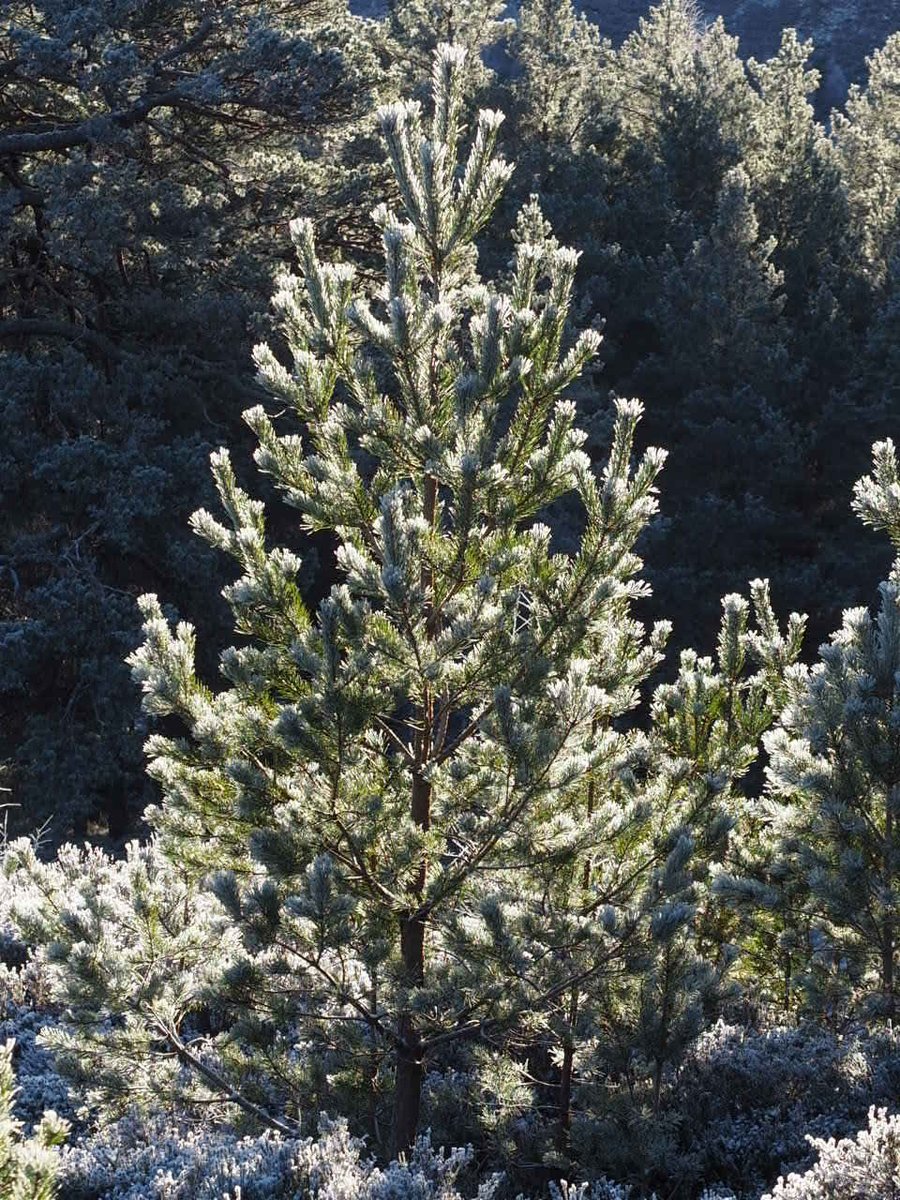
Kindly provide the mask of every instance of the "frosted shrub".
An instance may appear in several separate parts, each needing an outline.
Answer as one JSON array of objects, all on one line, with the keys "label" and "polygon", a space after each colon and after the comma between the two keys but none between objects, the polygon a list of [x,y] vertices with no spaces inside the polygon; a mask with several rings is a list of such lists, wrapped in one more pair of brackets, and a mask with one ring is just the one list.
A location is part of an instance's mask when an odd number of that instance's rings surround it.
[{"label": "frosted shrub", "polygon": [[720,1022],[696,1041],[679,1068],[668,1076],[659,1113],[655,1115],[621,1088],[595,1089],[586,1113],[573,1129],[573,1146],[583,1178],[606,1173],[621,1181],[656,1189],[665,1194],[676,1184],[684,1195],[698,1196],[705,1186],[755,1199],[782,1174],[806,1169],[814,1159],[809,1138],[848,1137],[861,1127],[871,1106],[890,1104],[900,1089],[900,1040],[888,1029],[869,1034],[862,1026],[840,1035],[816,1028],[787,1028],[756,1032]]},{"label": "frosted shrub", "polygon": [[[199,1079],[217,1060],[215,1037],[202,1035],[190,1026],[203,1005],[204,990],[212,971],[226,967],[237,937],[222,926],[216,902],[208,893],[199,892],[185,873],[160,854],[156,842],[127,845],[124,858],[118,861],[97,849],[64,846],[52,863],[41,862],[29,841],[22,839],[9,845],[4,856],[3,915],[36,951],[17,976],[7,979],[8,1003],[52,1004],[63,1015],[59,1021],[17,1010],[32,1039],[41,1025],[39,1041],[54,1052],[61,1072],[83,1084],[91,1110],[98,1114],[107,1103],[116,1117],[132,1103],[152,1107],[161,1096],[165,1104],[181,1089],[187,1055],[200,1064]],[[142,1070],[133,1069],[140,1057]]]},{"label": "frosted shrub", "polygon": [[[471,1163],[472,1150],[435,1151],[427,1138],[420,1138],[406,1161],[379,1168],[365,1155],[363,1143],[351,1137],[344,1121],[324,1122],[320,1139],[288,1139],[270,1131],[258,1137],[241,1138],[225,1130],[198,1130],[194,1124],[181,1126],[161,1119],[148,1123],[131,1116],[118,1121],[95,1138],[65,1152],[61,1176],[67,1200],[293,1200],[303,1197],[318,1200],[461,1200],[456,1178]],[[492,1177],[477,1190],[477,1200],[490,1200],[498,1180]]]},{"label": "frosted shrub", "polygon": [[859,1127],[871,1105],[887,1103],[896,1092],[900,1055],[897,1037],[888,1031],[870,1035],[861,1027],[839,1035],[820,1029],[777,1029],[755,1034],[721,1024],[701,1038],[687,1061],[669,1102],[673,1109],[688,1116],[688,1129],[681,1129],[686,1161],[692,1161],[698,1181],[727,1183],[743,1194],[757,1194],[781,1172],[802,1169],[810,1160],[810,1138],[844,1137]]},{"label": "frosted shrub", "polygon": [[[578,1185],[572,1185],[563,1180],[558,1183],[550,1180],[549,1187],[550,1200],[630,1200],[633,1193],[633,1188],[613,1183],[604,1178],[590,1183],[582,1183]],[[517,1200],[526,1200],[521,1195]],[[650,1200],[656,1200],[654,1195]]]},{"label": "frosted shrub", "polygon": [[57,1027],[57,1018],[51,1013],[38,1011],[27,1006],[8,1008],[5,1019],[0,1020],[0,1045],[11,1040],[15,1043],[16,1092],[14,1103],[15,1115],[29,1127],[38,1124],[46,1110],[51,1109],[67,1119],[74,1117],[74,1108],[68,1084],[59,1073],[53,1056],[41,1043],[43,1032]]},{"label": "frosted shrub", "polygon": [[11,1040],[16,1044],[16,1074],[15,1115],[29,1126],[38,1123],[45,1110],[51,1109],[68,1118],[73,1115],[68,1086],[59,1074],[52,1056],[39,1042],[43,1030],[58,1025],[58,1015],[49,1009],[51,990],[49,977],[42,957],[33,954],[3,926],[11,898],[10,881],[0,876],[0,971],[0,1045]]},{"label": "frosted shrub", "polygon": [[896,1200],[900,1195],[900,1115],[888,1116],[887,1110],[871,1108],[868,1127],[852,1137],[839,1140],[810,1138],[811,1143],[819,1153],[819,1161],[804,1174],[794,1174],[779,1179],[775,1187],[761,1200]]},{"label": "frosted shrub", "polygon": [[64,1140],[69,1126],[52,1111],[45,1113],[31,1137],[23,1141],[21,1123],[13,1114],[13,1106],[16,1094],[15,1079],[12,1063],[14,1044],[10,1039],[0,1049],[0,1196],[5,1200],[49,1200],[56,1195],[55,1179],[57,1171],[58,1155],[55,1148]]}]

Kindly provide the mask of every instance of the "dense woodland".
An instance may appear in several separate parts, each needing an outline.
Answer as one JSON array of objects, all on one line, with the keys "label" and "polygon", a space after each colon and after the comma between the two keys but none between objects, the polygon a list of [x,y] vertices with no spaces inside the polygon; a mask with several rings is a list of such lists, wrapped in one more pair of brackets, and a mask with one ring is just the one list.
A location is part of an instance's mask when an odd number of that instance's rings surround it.
[{"label": "dense woodland", "polygon": [[686,0],[662,0],[618,43],[565,1],[393,1],[378,18],[357,16],[337,0],[9,2],[0,13],[0,779],[6,793],[0,944],[0,1197],[21,1200],[441,1199],[888,1198],[900,1195],[900,472],[900,32],[876,47],[840,107],[824,114],[813,44],[787,28],[773,57],[758,62]]}]

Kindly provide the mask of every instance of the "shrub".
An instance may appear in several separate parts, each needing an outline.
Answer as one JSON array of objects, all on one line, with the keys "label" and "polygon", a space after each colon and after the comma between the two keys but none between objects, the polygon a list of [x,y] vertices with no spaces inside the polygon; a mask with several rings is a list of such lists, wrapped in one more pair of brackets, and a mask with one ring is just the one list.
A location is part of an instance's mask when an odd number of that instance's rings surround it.
[{"label": "shrub", "polygon": [[[471,1149],[434,1150],[427,1136],[418,1140],[406,1161],[395,1161],[381,1170],[364,1153],[363,1142],[350,1136],[346,1122],[321,1120],[322,1133],[318,1139],[289,1139],[269,1131],[257,1137],[239,1137],[224,1128],[199,1130],[195,1124],[180,1124],[167,1117],[148,1122],[133,1116],[124,1118],[65,1154],[62,1171],[66,1200],[301,1200],[462,1200],[456,1180],[473,1159]],[[492,1176],[477,1189],[477,1200],[490,1200],[499,1180]]]},{"label": "shrub", "polygon": [[900,1195],[900,1115],[888,1116],[887,1110],[873,1108],[869,1112],[868,1128],[860,1131],[856,1136],[839,1140],[810,1138],[810,1142],[819,1152],[819,1161],[804,1174],[791,1174],[787,1178],[781,1177],[772,1191],[763,1196],[762,1200],[896,1200]]},{"label": "shrub", "polygon": [[5,1200],[49,1200],[56,1195],[55,1183],[58,1164],[58,1155],[55,1149],[64,1140],[69,1126],[51,1110],[45,1113],[30,1138],[22,1139],[22,1123],[14,1116],[13,1109],[16,1093],[13,1059],[14,1041],[8,1040],[0,1049],[0,1195]]}]

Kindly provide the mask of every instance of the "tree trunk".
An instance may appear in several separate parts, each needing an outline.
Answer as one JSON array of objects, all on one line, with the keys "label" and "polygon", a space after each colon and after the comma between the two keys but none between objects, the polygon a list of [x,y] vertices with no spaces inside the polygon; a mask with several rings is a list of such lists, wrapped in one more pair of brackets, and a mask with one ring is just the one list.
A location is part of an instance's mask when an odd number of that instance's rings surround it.
[{"label": "tree trunk", "polygon": [[882,989],[886,1004],[887,1014],[894,1017],[894,952],[892,923],[889,919],[886,924],[882,949]]},{"label": "tree trunk", "polygon": [[[395,1155],[409,1151],[417,1136],[421,1104],[421,1088],[424,1071],[424,1057],[421,1033],[417,1028],[413,1014],[408,1011],[400,1012],[397,1029],[400,1044],[398,1048],[394,1100],[393,1151]],[[423,985],[425,974],[425,935],[427,918],[418,911],[403,914],[400,923],[400,945],[405,987],[414,988]],[[421,828],[428,829],[430,822],[431,785],[416,772],[413,780],[410,815]],[[423,859],[413,893],[420,898],[425,886],[427,864]]]},{"label": "tree trunk", "polygon": [[[882,941],[882,988],[888,1014],[892,1019],[895,1015],[895,1002],[894,960],[896,935],[893,911],[893,902],[889,900],[889,906],[885,918]],[[892,896],[895,882],[894,875],[895,852],[894,847],[894,812],[898,799],[898,787],[892,787],[888,792],[886,800],[884,858],[886,894]]]},{"label": "tree trunk", "polygon": [[[407,1152],[413,1145],[417,1136],[421,1107],[421,1089],[424,1072],[424,1051],[421,1032],[417,1027],[414,1015],[408,1009],[399,1013],[397,1028],[399,1043],[397,1054],[394,1100],[393,1151],[395,1155]],[[414,740],[414,761],[410,799],[410,817],[421,830],[428,831],[431,823],[432,784],[423,776],[432,750],[434,704],[430,689],[426,684],[423,691]],[[404,987],[411,990],[423,985],[425,977],[425,939],[427,915],[418,907],[400,915],[400,937]],[[433,579],[431,568],[423,567],[421,578],[427,615],[426,629],[429,639],[434,638]],[[436,513],[437,481],[433,476],[426,476],[423,489],[423,514],[429,526],[433,527]],[[414,899],[420,902],[424,894],[428,870],[427,856],[423,855],[411,891]]]},{"label": "tree trunk", "polygon": [[421,1038],[409,1014],[404,1014],[399,1023],[398,1031],[403,1039],[403,1045],[398,1051],[395,1083],[394,1106],[393,1155],[398,1156],[411,1150],[417,1136],[421,1107],[421,1090],[424,1073],[424,1065]]},{"label": "tree trunk", "polygon": [[568,1028],[563,1044],[558,1113],[557,1148],[562,1152],[568,1148],[571,1125],[571,1111],[574,1069],[575,1047],[575,1027],[577,1022],[580,999],[580,994],[577,986],[572,989],[567,1020]]},{"label": "tree trunk", "polygon": [[[580,994],[577,985],[571,992],[568,1020],[568,1033],[563,1045],[558,1115],[557,1146],[562,1152],[568,1148],[571,1125],[571,1113],[575,1049],[575,1029],[580,1001]],[[592,873],[592,859],[589,853],[583,863],[581,884],[584,904],[588,904],[590,899],[589,892]],[[595,808],[596,781],[592,774],[588,782],[586,806],[588,818],[593,815]],[[600,727],[599,719],[595,717],[592,722],[592,737],[595,737]]]},{"label": "tree trunk", "polygon": [[574,1047],[569,1039],[564,1045],[561,1072],[559,1107],[559,1117],[557,1135],[557,1148],[561,1151],[565,1151],[568,1147],[571,1125],[571,1110],[572,1088],[574,1069]]}]

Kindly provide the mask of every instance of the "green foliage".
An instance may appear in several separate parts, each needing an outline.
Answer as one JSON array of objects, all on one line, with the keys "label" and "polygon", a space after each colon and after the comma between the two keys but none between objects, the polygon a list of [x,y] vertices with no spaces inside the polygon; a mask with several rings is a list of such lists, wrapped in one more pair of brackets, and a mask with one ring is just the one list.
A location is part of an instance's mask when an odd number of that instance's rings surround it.
[{"label": "green foliage", "polygon": [[681,263],[664,262],[660,296],[654,310],[663,338],[661,360],[669,378],[656,384],[682,396],[701,389],[721,394],[734,386],[734,380],[746,381],[765,395],[775,395],[788,376],[785,327],[781,315],[784,306],[783,275],[771,261],[777,245],[775,237],[762,238],[750,194],[750,178],[739,166],[726,174],[716,200],[715,214],[708,234],[694,242]]},{"label": "green foliage", "polygon": [[707,218],[726,171],[737,164],[749,131],[749,106],[743,65],[737,55],[737,41],[727,35],[721,20],[703,29],[696,6],[688,0],[664,0],[641,19],[638,30],[628,38],[611,62],[614,107],[633,170],[652,170],[655,186],[665,189],[656,201],[667,206],[670,218],[687,211],[699,222]]},{"label": "green foliage", "polygon": [[900,79],[900,34],[895,34],[868,59],[868,81],[864,90],[857,84],[851,88],[844,112],[834,113],[835,140],[843,177],[846,183],[858,251],[857,269],[864,270],[875,286],[884,286],[896,252],[900,210],[900,163],[894,132],[900,119],[897,84]]},{"label": "green foliage", "polygon": [[[639,932],[631,977],[601,1003],[599,1059],[606,1071],[613,1062],[632,1088],[652,1080],[651,1105],[658,1111],[665,1068],[675,1065],[722,1004],[725,978],[738,952],[734,922],[729,922],[711,891],[715,877],[746,855],[750,808],[739,786],[757,759],[760,736],[773,724],[785,697],[785,674],[800,654],[805,620],[793,614],[782,634],[772,611],[767,584],[757,580],[751,585],[752,603],[737,595],[726,596],[715,659],[683,651],[675,682],[658,686],[653,696],[651,732],[634,763],[626,785],[644,812],[641,845],[633,843],[617,856],[623,870],[634,874],[635,862],[644,864],[641,905],[648,921]],[[622,885],[621,877],[610,890],[611,898]]]},{"label": "green foliage", "polygon": [[0,1049],[0,1194],[7,1200],[52,1200],[58,1194],[55,1183],[58,1167],[58,1156],[55,1149],[67,1138],[68,1126],[52,1112],[46,1112],[32,1135],[26,1139],[21,1138],[21,1123],[12,1115],[16,1092],[13,1065],[14,1042],[8,1040]]},{"label": "green foliage", "polygon": [[256,392],[248,366],[250,315],[265,305],[276,258],[289,256],[285,212],[315,212],[330,240],[358,245],[356,210],[365,199],[366,172],[352,167],[382,76],[362,24],[340,4],[283,0],[265,7],[237,0],[209,9],[179,0],[159,4],[79,6],[50,0],[4,5],[0,89],[0,274],[4,302],[0,333],[4,380],[0,417],[3,558],[0,562],[0,707],[17,827],[29,833],[50,816],[55,841],[88,830],[124,837],[150,795],[142,779],[140,746],[145,732],[133,716],[133,692],[122,659],[140,635],[134,597],[149,586],[164,588],[172,601],[205,610],[210,637],[222,637],[216,565],[189,552],[185,519],[209,491],[199,465]]},{"label": "green foliage", "polygon": [[[330,1047],[346,1072],[395,1070],[395,1139],[403,1147],[415,1127],[423,1062],[446,1044],[522,1018],[537,1020],[566,988],[550,965],[571,940],[580,887],[542,917],[538,903],[549,863],[566,868],[606,843],[605,816],[585,814],[582,782],[595,769],[612,769],[619,739],[597,728],[635,703],[635,688],[657,659],[660,634],[648,644],[627,615],[639,562],[630,548],[655,507],[653,484],[663,458],[655,451],[629,466],[639,405],[620,402],[610,458],[599,482],[590,473],[571,403],[558,399],[599,343],[590,330],[565,349],[564,329],[577,256],[547,239],[538,212],[521,226],[508,292],[479,282],[471,242],[494,208],[510,168],[493,153],[500,116],[481,112],[467,159],[458,171],[463,51],[442,47],[435,60],[434,115],[426,135],[418,103],[388,106],[379,115],[405,218],[378,209],[386,257],[385,286],[371,302],[354,294],[352,271],[319,261],[308,221],[291,226],[304,275],[283,280],[276,300],[292,350],[290,371],[264,346],[256,358],[267,386],[297,411],[309,439],[278,435],[262,407],[245,414],[261,443],[256,457],[310,529],[337,533],[340,583],[310,622],[293,582],[299,562],[290,552],[265,548],[262,506],[238,488],[225,452],[213,456],[214,473],[230,530],[201,510],[193,523],[206,540],[236,557],[244,575],[226,591],[238,625],[255,643],[222,658],[231,689],[214,697],[193,675],[191,631],[170,633],[155,599],[144,600],[147,640],[133,660],[151,713],[178,715],[191,729],[193,746],[155,737],[150,752],[167,800],[155,819],[167,851],[218,874],[215,892],[245,930],[246,958],[231,975],[233,1003],[262,1009],[273,1032],[309,1013],[310,1061]],[[578,493],[588,522],[577,554],[556,555],[536,514],[567,490]],[[610,936],[602,923],[581,920],[566,976],[596,975],[597,950]],[[547,968],[524,971],[536,940]]]},{"label": "green foliage", "polygon": [[[667,511],[648,536],[655,598],[649,611],[673,617],[679,648],[711,636],[718,596],[765,572],[789,605],[809,607],[817,635],[830,629],[843,604],[862,599],[853,530],[838,499],[858,474],[874,438],[895,435],[897,178],[894,127],[896,37],[872,56],[868,85],[855,88],[828,128],[816,122],[811,47],[789,30],[772,60],[744,62],[721,20],[705,26],[690,3],[665,0],[616,49],[566,1],[524,3],[512,23],[493,0],[466,8],[399,2],[378,22],[349,15],[342,3],[282,0],[265,8],[234,0],[206,17],[182,0],[141,8],[79,8],[51,1],[6,7],[0,85],[3,239],[3,527],[0,700],[17,826],[30,831],[53,812],[52,838],[106,832],[123,841],[154,789],[140,777],[141,720],[131,719],[130,684],[120,661],[139,637],[132,597],[152,587],[183,611],[203,612],[201,669],[211,671],[227,625],[217,560],[196,555],[183,527],[186,514],[213,495],[197,466],[212,445],[227,440],[240,461],[251,449],[236,415],[262,396],[246,365],[253,337],[274,332],[258,317],[277,266],[295,254],[285,234],[287,213],[313,217],[320,244],[354,262],[371,278],[379,243],[363,210],[393,186],[369,154],[375,104],[403,88],[426,91],[433,47],[451,35],[468,46],[466,92],[502,97],[518,167],[503,210],[507,221],[534,190],[562,241],[580,248],[577,321],[607,328],[598,368],[573,387],[590,457],[601,462],[610,434],[610,394],[639,394],[649,406],[645,432],[671,449]],[[303,589],[319,600],[334,579],[326,534],[305,549]],[[483,271],[498,277],[507,264],[503,240],[488,230],[482,242]],[[578,523],[565,503],[550,514],[563,538]],[[713,546],[701,530],[712,522],[721,531]]]},{"label": "green foliage", "polygon": [[[790,870],[801,874],[808,891],[806,905],[819,921],[820,955],[839,1000],[869,996],[870,1002],[892,1014],[895,1005],[896,907],[898,836],[896,826],[900,796],[895,706],[896,680],[900,665],[900,611],[896,573],[880,587],[880,607],[875,615],[860,607],[845,611],[842,627],[820,651],[821,662],[811,669],[797,668],[788,676],[788,703],[775,730],[767,739],[770,787],[781,808],[779,818]],[[856,494],[856,508],[866,522],[896,532],[897,463],[891,443],[875,447],[875,475],[860,482]]]},{"label": "green foliage", "polygon": [[[49,1025],[42,1036],[62,1068],[86,1093],[93,1109],[117,1116],[131,1107],[152,1111],[182,1093],[196,1100],[208,1099],[209,1091],[202,1068],[215,1072],[215,1061],[199,1062],[196,1076],[184,1072],[185,1063],[196,1056],[187,1045],[206,1000],[206,988],[235,958],[238,946],[213,898],[194,887],[184,873],[160,855],[153,843],[128,845],[123,859],[114,859],[99,850],[63,846],[52,863],[41,862],[30,842],[20,838],[7,849],[3,867],[12,884],[8,904],[10,918],[32,945],[43,947],[44,972],[52,1000],[67,1013],[66,1025]],[[145,1067],[136,1073],[135,1062]]]},{"label": "green foliage", "polygon": [[[717,660],[685,654],[676,683],[657,689],[647,735],[618,727],[661,655],[668,627],[645,631],[630,609],[645,594],[633,545],[654,512],[660,451],[632,461],[638,402],[616,401],[609,459],[595,478],[564,392],[599,345],[595,332],[566,337],[576,255],[557,244],[534,198],[518,217],[511,270],[501,288],[480,281],[473,237],[487,224],[511,169],[493,152],[501,117],[482,111],[462,163],[463,50],[441,46],[434,61],[433,116],[427,131],[418,102],[386,106],[379,115],[405,219],[380,206],[386,282],[370,299],[359,293],[350,267],[320,260],[308,220],[291,224],[303,274],[281,278],[275,300],[292,358],[289,367],[265,344],[255,351],[261,378],[303,430],[280,435],[261,405],[244,414],[259,440],[256,458],[310,532],[333,531],[341,580],[311,616],[296,585],[301,559],[285,546],[268,549],[264,505],[240,489],[227,451],[213,454],[213,471],[227,526],[201,508],[193,527],[243,572],[224,592],[245,643],[222,654],[227,689],[214,693],[196,673],[194,629],[169,625],[155,597],[144,597],[145,643],[131,658],[151,718],[179,718],[189,739],[155,735],[147,746],[165,801],[149,814],[160,841],[115,866],[104,856],[68,854],[48,868],[19,845],[9,869],[28,882],[16,922],[53,960],[57,993],[74,1028],[47,1039],[107,1103],[140,1098],[128,1076],[129,1059],[149,1062],[144,1097],[216,1098],[284,1130],[306,1110],[338,1106],[383,1142],[390,1099],[393,1147],[410,1145],[417,1129],[425,1073],[464,1067],[480,1084],[479,1135],[504,1138],[483,1089],[515,1107],[528,1102],[522,1074],[529,1055],[545,1058],[535,1083],[558,1090],[555,1115],[534,1137],[538,1154],[565,1157],[575,1095],[611,1072],[649,1089],[658,1109],[663,1078],[713,1013],[733,952],[710,899],[710,876],[726,862],[740,813],[737,789],[779,704],[784,670],[800,651],[801,619],[779,632],[764,584],[753,585],[754,631],[748,601],[727,597]],[[567,492],[579,500],[584,528],[574,550],[558,553],[538,515]],[[128,1014],[124,1024],[98,1028],[95,1013]],[[197,1024],[203,1007],[215,1011],[215,1027],[204,1036]],[[200,1094],[178,1077],[181,1066],[199,1075]]]},{"label": "green foliage", "polygon": [[805,1174],[796,1173],[780,1178],[772,1191],[765,1194],[762,1200],[827,1200],[849,1198],[864,1194],[889,1196],[895,1193],[900,1169],[900,1122],[884,1108],[877,1110],[873,1107],[869,1114],[868,1127],[860,1131],[856,1137],[839,1140],[818,1138],[813,1139],[813,1146],[819,1153],[818,1162]]}]

